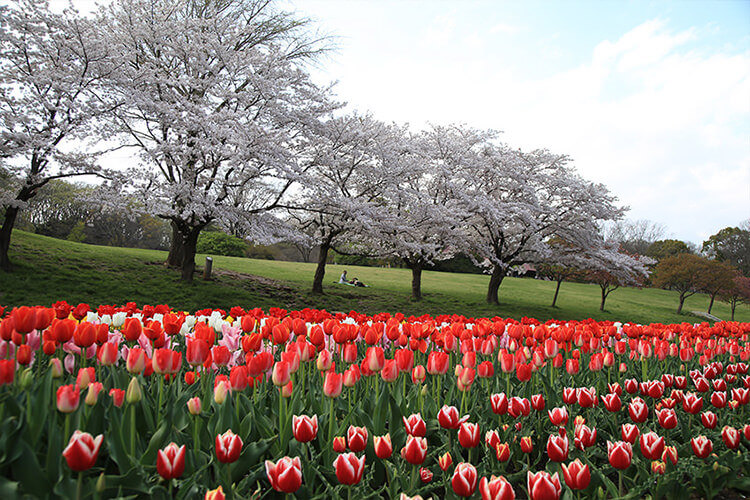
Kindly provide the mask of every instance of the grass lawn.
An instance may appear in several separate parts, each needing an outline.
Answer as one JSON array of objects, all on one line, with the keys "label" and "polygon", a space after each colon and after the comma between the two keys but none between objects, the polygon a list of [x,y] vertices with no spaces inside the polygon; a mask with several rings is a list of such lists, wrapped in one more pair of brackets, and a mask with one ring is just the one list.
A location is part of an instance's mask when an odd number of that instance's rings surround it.
[{"label": "grass lawn", "polygon": [[[554,291],[555,283],[533,279],[505,278],[500,289],[500,306],[489,306],[484,302],[489,276],[425,271],[423,275],[423,301],[413,303],[410,298],[410,270],[328,265],[324,283],[325,295],[319,296],[309,293],[315,264],[260,260],[218,256],[214,257],[214,281],[201,281],[199,272],[193,285],[181,283],[177,272],[163,268],[166,252],[86,245],[15,231],[11,244],[11,258],[15,265],[13,273],[0,273],[0,305],[49,304],[62,298],[71,303],[116,304],[134,301],[141,305],[166,303],[174,307],[190,311],[211,307],[228,309],[232,306],[297,309],[309,307],[338,311],[354,310],[370,314],[383,311],[404,313],[408,315],[455,313],[470,316],[534,317],[540,319],[586,319],[671,323],[704,321],[688,311],[706,311],[709,299],[701,293],[688,298],[683,309],[688,314],[676,315],[677,293],[663,290],[623,288],[610,293],[605,312],[598,311],[600,290],[596,284],[562,283],[557,308],[549,307]],[[357,277],[372,288],[357,288],[333,284],[345,267],[350,277]],[[722,319],[730,319],[729,307],[717,301],[712,313]],[[750,322],[750,306],[738,306],[736,320]],[[199,255],[196,260],[201,267],[205,256]]]}]

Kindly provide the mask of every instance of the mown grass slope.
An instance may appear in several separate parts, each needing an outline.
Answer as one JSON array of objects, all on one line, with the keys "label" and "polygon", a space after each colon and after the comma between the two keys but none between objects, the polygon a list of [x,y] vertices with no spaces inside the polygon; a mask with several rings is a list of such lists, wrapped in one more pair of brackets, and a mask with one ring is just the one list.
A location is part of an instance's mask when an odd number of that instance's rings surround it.
[{"label": "mown grass slope", "polygon": [[[655,289],[622,288],[611,293],[604,313],[598,310],[600,291],[597,285],[563,282],[557,308],[549,308],[555,283],[531,279],[506,278],[500,288],[500,306],[489,306],[484,301],[488,276],[427,271],[423,273],[423,301],[410,301],[410,274],[409,270],[346,266],[349,275],[369,284],[372,288],[356,288],[334,284],[344,266],[328,265],[325,282],[325,295],[319,296],[309,293],[315,264],[260,260],[214,256],[214,280],[207,282],[201,280],[198,273],[193,284],[180,283],[178,273],[162,266],[167,253],[158,251],[86,245],[15,231],[11,247],[11,257],[16,267],[12,273],[0,273],[0,305],[47,304],[63,299],[71,303],[116,304],[134,301],[141,305],[167,303],[174,307],[190,311],[211,307],[228,308],[232,306],[297,309],[306,307],[323,308],[331,311],[402,312],[408,315],[455,313],[470,316],[534,317],[540,319],[586,319],[646,322],[699,322],[703,319],[689,314],[676,315],[677,296],[675,292]],[[706,311],[709,299],[701,293],[686,300],[685,311]],[[729,319],[729,306],[716,302],[712,313],[723,319]],[[735,319],[750,322],[750,308],[741,305]],[[205,256],[201,255],[197,259],[200,268]]]}]

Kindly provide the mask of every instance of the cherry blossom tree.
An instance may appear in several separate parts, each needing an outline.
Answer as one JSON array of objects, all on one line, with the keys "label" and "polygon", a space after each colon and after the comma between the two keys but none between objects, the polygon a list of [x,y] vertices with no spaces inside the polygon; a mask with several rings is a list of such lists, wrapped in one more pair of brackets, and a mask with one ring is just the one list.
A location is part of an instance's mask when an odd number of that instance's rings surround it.
[{"label": "cherry blossom tree", "polygon": [[461,172],[472,167],[470,163],[477,160],[477,148],[483,144],[487,134],[464,126],[453,125],[448,127],[432,126],[427,130],[409,138],[408,154],[402,155],[399,159],[405,166],[398,183],[388,190],[386,207],[390,217],[387,224],[379,224],[377,244],[388,253],[401,259],[412,272],[411,294],[412,300],[422,300],[421,284],[422,270],[437,261],[452,258],[457,252],[469,248],[463,227],[470,215],[464,208],[465,186]]},{"label": "cherry blossom tree", "polygon": [[19,212],[50,180],[87,175],[105,176],[105,172],[96,164],[94,155],[86,151],[85,139],[92,133],[92,127],[108,108],[99,98],[109,56],[107,49],[92,36],[92,25],[70,8],[59,14],[51,12],[46,0],[20,0],[9,5],[0,6],[0,155],[8,172],[7,181],[0,184],[0,205],[5,213],[0,235],[0,268],[10,271],[11,263],[8,255],[12,231]]},{"label": "cherry blossom tree", "polygon": [[207,2],[200,0],[118,0],[99,11],[97,22],[101,36],[121,64],[108,82],[111,98],[121,104],[113,114],[108,132],[140,151],[142,163],[129,170],[130,186],[150,212],[170,222],[173,236],[167,264],[181,268],[183,281],[193,279],[197,236],[211,222],[249,233],[256,240],[269,235],[268,225],[278,221],[267,214],[307,169],[309,138],[320,118],[334,108],[327,91],[312,83],[305,65],[326,47],[307,30],[308,21],[276,9],[267,0],[228,0]]},{"label": "cherry blossom tree", "polygon": [[482,161],[476,163],[476,168],[467,172],[466,184],[474,188],[466,192],[465,207],[472,215],[469,224],[469,241],[473,242],[474,252],[491,273],[486,299],[489,304],[498,304],[498,289],[511,266],[539,262],[548,254],[548,239],[554,236],[570,242],[585,241],[596,233],[596,222],[616,219],[621,216],[623,210],[615,205],[615,199],[604,186],[585,181],[568,166],[569,158],[546,150],[522,151],[488,142],[481,154]]},{"label": "cherry blossom tree", "polygon": [[342,245],[353,245],[361,252],[369,252],[367,245],[375,227],[393,220],[384,209],[384,192],[399,181],[404,172],[404,164],[396,160],[403,152],[402,138],[405,132],[399,127],[378,121],[370,116],[353,113],[324,121],[317,139],[311,147],[310,167],[307,171],[299,190],[283,205],[296,226],[318,246],[318,260],[312,287],[313,293],[323,293],[323,283],[327,258],[331,248],[340,252],[350,252]]},{"label": "cherry blossom tree", "polygon": [[650,266],[656,262],[652,259],[638,255],[631,255],[621,250],[620,243],[604,240],[589,256],[587,269],[588,279],[599,285],[601,292],[600,311],[604,311],[606,301],[611,292],[623,286],[641,286],[650,273]]}]

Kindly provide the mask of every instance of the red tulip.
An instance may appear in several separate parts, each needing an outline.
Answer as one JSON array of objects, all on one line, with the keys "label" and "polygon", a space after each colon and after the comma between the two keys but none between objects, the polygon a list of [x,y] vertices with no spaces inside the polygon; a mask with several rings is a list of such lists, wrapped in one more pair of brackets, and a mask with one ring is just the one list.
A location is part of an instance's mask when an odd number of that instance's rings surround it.
[{"label": "red tulip", "polygon": [[138,347],[134,347],[128,351],[128,356],[126,362],[126,367],[129,373],[134,374],[142,373],[144,371],[146,363],[146,358],[145,353],[142,349]]},{"label": "red tulip", "polygon": [[714,392],[711,396],[710,401],[712,405],[716,408],[720,409],[725,407],[727,403],[727,392]]},{"label": "red tulip", "polygon": [[401,456],[408,462],[414,465],[419,465],[423,463],[426,457],[427,451],[427,440],[421,437],[417,437],[409,435],[407,438],[405,446],[401,449]]},{"label": "red tulip", "polygon": [[302,483],[302,477],[301,462],[299,457],[292,458],[285,456],[280,459],[275,463],[269,460],[265,460],[265,465],[267,476],[274,490],[283,493],[294,493],[299,489]]},{"label": "red tulip", "polygon": [[544,396],[540,394],[536,394],[531,396],[531,407],[536,411],[540,411],[544,409],[545,407],[545,401]]},{"label": "red tulip", "polygon": [[404,372],[411,371],[414,365],[414,352],[410,349],[398,349],[394,354],[394,358],[397,364],[399,372]]},{"label": "red tulip", "polygon": [[225,496],[223,492],[222,486],[219,486],[219,487],[213,490],[207,491],[205,495],[204,500],[225,500]]},{"label": "red tulip", "polygon": [[185,445],[179,446],[172,441],[167,447],[158,451],[157,456],[157,471],[161,477],[167,480],[178,478],[183,474],[185,466]]},{"label": "red tulip", "polygon": [[510,399],[509,404],[508,412],[513,418],[517,418],[522,415],[524,416],[528,416],[531,410],[531,406],[529,400],[525,398],[515,396]]},{"label": "red tulip", "polygon": [[626,423],[622,425],[621,430],[622,439],[630,444],[634,444],[638,437],[640,432],[637,426],[633,424]]},{"label": "red tulip", "polygon": [[295,415],[292,422],[293,434],[296,440],[303,443],[310,442],[316,438],[318,431],[318,420],[315,414],[312,418],[306,415],[295,416]]},{"label": "red tulip", "polygon": [[665,462],[669,461],[674,465],[676,465],[678,461],[678,454],[676,448],[673,446],[666,446],[663,453],[661,459]]},{"label": "red tulip", "polygon": [[611,465],[615,468],[621,470],[627,469],[631,465],[633,453],[631,444],[623,441],[612,442],[608,441],[607,443],[608,453],[608,459]]},{"label": "red tulip", "polygon": [[446,471],[450,466],[453,463],[452,458],[449,452],[446,452],[438,458],[438,464],[441,469],[441,470]]},{"label": "red tulip", "polygon": [[427,372],[432,375],[443,375],[447,372],[449,363],[449,358],[448,353],[439,351],[432,351],[428,356],[426,368]]},{"label": "red tulip", "polygon": [[591,477],[588,464],[585,465],[577,459],[567,465],[562,463],[563,476],[566,483],[572,490],[583,490],[587,488],[590,482]]},{"label": "red tulip", "polygon": [[451,481],[453,490],[458,496],[469,497],[476,491],[478,477],[476,468],[469,463],[463,462],[457,465],[454,471]]},{"label": "red tulip", "polygon": [[342,484],[347,485],[353,485],[359,483],[361,480],[363,475],[365,463],[365,455],[358,459],[354,453],[346,453],[338,456],[333,464],[338,481]]},{"label": "red tulip", "polygon": [[521,382],[525,382],[531,380],[531,364],[519,364],[516,368],[516,375],[517,379]]},{"label": "red tulip", "polygon": [[457,429],[460,425],[468,420],[469,414],[459,419],[459,413],[457,407],[444,405],[438,413],[437,417],[440,424],[444,429]]},{"label": "red tulip", "polygon": [[392,454],[393,450],[390,434],[387,434],[383,436],[373,436],[374,448],[376,456],[381,459],[385,459],[389,458]]},{"label": "red tulip", "polygon": [[426,378],[426,372],[425,367],[421,365],[418,365],[413,367],[411,374],[412,383],[416,384],[420,384],[424,382]]},{"label": "red tulip", "polygon": [[231,463],[236,461],[239,457],[243,446],[243,440],[230,429],[223,434],[217,435],[215,441],[215,449],[218,460],[223,463]]},{"label": "red tulip", "polygon": [[210,351],[208,343],[202,339],[187,339],[186,358],[187,363],[192,366],[198,366],[202,365],[207,361]]},{"label": "red tulip", "polygon": [[465,448],[473,448],[479,445],[480,439],[481,438],[480,433],[479,425],[474,423],[465,422],[461,424],[458,433],[459,444]]},{"label": "red tulip", "polygon": [[674,429],[677,425],[677,419],[676,412],[672,409],[668,408],[664,408],[664,409],[656,411],[656,415],[660,426],[665,429]]},{"label": "red tulip", "polygon": [[73,339],[76,346],[83,348],[87,348],[96,342],[96,331],[94,325],[88,322],[81,322],[76,328],[73,335]]},{"label": "red tulip", "polygon": [[140,320],[136,318],[131,318],[126,319],[122,327],[121,331],[128,342],[132,342],[137,341],[141,334],[142,330],[142,326]]},{"label": "red tulip", "polygon": [[113,403],[117,408],[121,407],[124,401],[125,395],[125,391],[121,389],[113,388],[109,390],[109,394],[112,398]]},{"label": "red tulip", "polygon": [[562,489],[557,471],[552,477],[547,471],[540,471],[536,473],[529,471],[527,473],[527,486],[530,500],[558,500]]},{"label": "red tulip", "polygon": [[479,490],[483,500],[515,500],[515,493],[510,483],[502,476],[499,477],[492,475],[489,480],[485,477],[482,478],[479,483]]},{"label": "red tulip", "polygon": [[597,400],[596,391],[593,387],[589,388],[581,387],[582,388],[577,388],[576,393],[577,403],[583,408],[588,408],[592,407],[596,404]]},{"label": "red tulip", "polygon": [[337,453],[343,453],[346,449],[346,438],[343,436],[337,436],[333,438],[333,442],[332,444],[333,450]]},{"label": "red tulip", "polygon": [[567,408],[565,407],[557,407],[547,411],[551,423],[555,426],[560,427],[564,427],[567,423],[569,418]]},{"label": "red tulip", "polygon": [[19,334],[26,334],[31,332],[35,329],[36,319],[36,309],[32,307],[22,306],[13,310],[11,314],[14,319],[15,329]]},{"label": "red tulip", "polygon": [[103,435],[99,435],[95,438],[90,434],[76,430],[70,439],[68,444],[62,453],[70,469],[77,472],[88,470],[95,464],[103,439]]},{"label": "red tulip", "polygon": [[644,457],[649,460],[658,460],[662,455],[665,446],[664,437],[658,435],[654,432],[643,433],[639,438],[640,448]]},{"label": "red tulip", "polygon": [[533,445],[532,438],[529,436],[523,436],[520,440],[520,447],[522,452],[527,454],[532,452],[533,450]]},{"label": "red tulip", "polygon": [[575,388],[567,387],[563,388],[563,392],[562,396],[564,404],[572,404],[577,403],[577,393]]},{"label": "red tulip", "polygon": [[652,473],[662,475],[664,474],[666,470],[666,466],[665,462],[661,461],[652,461],[651,464],[651,469]]},{"label": "red tulip", "polygon": [[399,371],[397,363],[395,359],[390,359],[385,361],[384,365],[380,372],[381,377],[385,382],[389,383],[393,382],[397,379],[399,375]]},{"label": "red tulip", "polygon": [[508,399],[505,393],[499,393],[490,395],[490,400],[491,406],[493,413],[498,415],[502,415],[506,413],[508,408]]},{"label": "red tulip", "polygon": [[693,393],[686,393],[682,401],[683,405],[683,409],[688,413],[692,414],[696,414],[701,411],[703,404],[702,398]]},{"label": "red tulip", "polygon": [[72,413],[78,408],[80,401],[80,391],[77,385],[72,384],[70,385],[64,385],[59,387],[57,391],[57,409],[63,413]]},{"label": "red tulip", "polygon": [[552,434],[554,435],[549,435],[546,448],[549,459],[554,462],[562,462],[568,459],[569,449],[569,442],[566,435],[561,435],[563,436]]},{"label": "red tulip", "polygon": [[602,402],[606,409],[610,412],[614,413],[619,412],[622,406],[620,397],[615,393],[611,393],[601,397]]},{"label": "red tulip", "polygon": [[428,483],[432,480],[433,476],[433,474],[429,469],[422,467],[419,470],[420,480],[424,483]]},{"label": "red tulip", "polygon": [[0,386],[12,383],[14,379],[16,364],[15,360],[0,360]]},{"label": "red tulip", "polygon": [[510,447],[508,443],[500,443],[495,446],[496,453],[496,457],[499,462],[505,462],[509,460],[510,456]]},{"label": "red tulip", "polygon": [[570,358],[566,360],[565,367],[567,373],[571,375],[576,375],[579,371],[579,360]]},{"label": "red tulip", "polygon": [[343,389],[343,376],[340,374],[333,371],[328,371],[326,374],[323,387],[324,393],[327,397],[333,398],[338,397],[341,393]]},{"label": "red tulip", "polygon": [[114,365],[117,361],[119,356],[117,348],[117,345],[111,342],[105,342],[98,347],[97,352],[97,359],[100,365],[105,366],[110,366]]},{"label": "red tulip", "polygon": [[426,423],[422,418],[420,413],[410,415],[407,419],[406,417],[402,417],[403,421],[406,431],[407,435],[410,435],[418,437],[424,437],[426,433]]},{"label": "red tulip", "polygon": [[648,408],[644,400],[639,397],[635,397],[630,403],[628,407],[628,410],[631,420],[636,423],[641,423],[645,422],[648,416]]},{"label": "red tulip", "polygon": [[724,426],[721,432],[722,438],[727,448],[732,449],[737,449],[740,444],[740,432],[736,428],[729,426]]},{"label": "red tulip", "polygon": [[25,366],[30,364],[32,356],[32,350],[30,346],[26,344],[23,344],[18,347],[16,354],[16,359],[19,365]]},{"label": "red tulip", "polygon": [[596,428],[590,428],[584,424],[580,424],[575,427],[574,446],[578,449],[583,450],[594,445],[596,441],[597,436],[597,432]]},{"label": "red tulip", "polygon": [[347,441],[349,448],[352,452],[360,452],[366,449],[368,438],[368,432],[366,427],[349,426],[347,433]]},{"label": "red tulip", "polygon": [[710,411],[706,411],[701,413],[701,421],[704,427],[708,429],[713,429],[717,426],[718,420],[716,414]]},{"label": "red tulip", "polygon": [[701,459],[705,459],[712,452],[713,448],[712,441],[705,436],[699,434],[699,436],[692,438],[690,443],[695,456]]},{"label": "red tulip", "polygon": [[285,361],[279,361],[274,364],[273,369],[272,378],[273,384],[279,387],[284,386],[291,380],[291,372],[289,363]]}]

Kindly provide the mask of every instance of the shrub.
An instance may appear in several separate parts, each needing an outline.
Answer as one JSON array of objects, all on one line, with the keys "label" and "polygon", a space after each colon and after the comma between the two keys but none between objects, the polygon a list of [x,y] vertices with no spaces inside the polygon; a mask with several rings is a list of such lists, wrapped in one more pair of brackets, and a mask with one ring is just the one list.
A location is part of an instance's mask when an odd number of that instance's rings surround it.
[{"label": "shrub", "polygon": [[245,251],[247,247],[247,243],[243,240],[237,237],[221,232],[202,232],[199,236],[197,244],[197,252],[207,254],[242,257],[245,256]]}]

